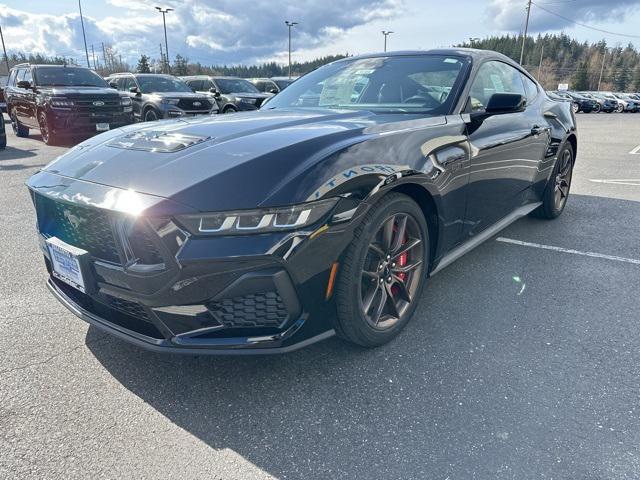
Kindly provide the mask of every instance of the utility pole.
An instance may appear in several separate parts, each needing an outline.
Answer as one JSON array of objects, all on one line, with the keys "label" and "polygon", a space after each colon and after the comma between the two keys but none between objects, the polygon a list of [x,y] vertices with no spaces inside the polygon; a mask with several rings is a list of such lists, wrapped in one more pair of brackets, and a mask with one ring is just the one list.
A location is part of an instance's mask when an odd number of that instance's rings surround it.
[{"label": "utility pole", "polygon": [[92,43],[91,45],[92,55],[94,70],[97,70],[96,62],[96,58],[94,49],[94,45]]},{"label": "utility pole", "polygon": [[160,48],[160,55],[161,71],[164,72],[166,68],[166,64],[163,51],[162,44],[162,43],[159,44]]},{"label": "utility pole", "polygon": [[542,46],[540,60],[538,72],[538,81],[541,82],[541,76],[542,66],[544,51],[544,43]]},{"label": "utility pole", "polygon": [[287,20],[285,22],[288,28],[288,61],[289,59],[288,65],[289,63],[288,70],[288,76],[290,80],[292,72],[291,51],[291,31],[292,27],[298,24],[298,22],[291,22]]},{"label": "utility pole", "polygon": [[156,7],[158,6],[154,7],[161,13],[162,13],[163,19],[164,33],[165,43],[165,47],[166,63],[167,73],[170,73],[169,58],[168,46],[166,26],[166,20],[165,15],[169,12],[174,10],[171,8],[166,8]]},{"label": "utility pole", "polygon": [[605,64],[606,54],[607,52],[606,47],[603,54],[603,57],[600,75],[599,78],[597,90],[600,91],[600,89],[603,73]]},{"label": "utility pole", "polygon": [[391,34],[395,32],[391,31],[382,31],[382,33],[384,37],[384,52],[388,51],[387,50],[387,37]]},{"label": "utility pole", "polygon": [[86,38],[82,11],[81,4],[81,0],[78,0],[78,3],[80,15],[82,30],[84,42],[85,51],[87,64],[87,67],[90,68],[90,65],[88,51]]},{"label": "utility pole", "polygon": [[103,52],[103,57],[105,68],[106,69],[108,70],[109,69],[109,65],[106,53],[106,48],[105,50],[104,42],[101,42],[101,44]]},{"label": "utility pole", "polygon": [[7,69],[7,76],[9,73],[10,69],[9,65],[8,58],[6,51],[4,40],[1,27],[0,28],[0,37],[4,54],[4,57]]},{"label": "utility pole", "polygon": [[522,65],[524,57],[525,44],[528,32],[528,28],[530,16],[532,0],[528,0],[528,4],[526,8],[527,13],[526,18],[524,34],[522,44],[520,60],[520,65]]}]

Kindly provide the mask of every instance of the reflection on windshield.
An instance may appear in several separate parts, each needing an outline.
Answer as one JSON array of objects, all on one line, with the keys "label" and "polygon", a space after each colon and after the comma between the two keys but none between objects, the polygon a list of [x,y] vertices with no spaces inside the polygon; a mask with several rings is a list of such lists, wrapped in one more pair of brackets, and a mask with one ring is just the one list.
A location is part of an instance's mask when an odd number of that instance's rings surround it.
[{"label": "reflection on windshield", "polygon": [[182,81],[169,76],[139,76],[137,78],[140,88],[143,93],[166,92],[190,92],[192,91],[187,84]]},{"label": "reflection on windshield", "polygon": [[69,67],[42,67],[35,70],[35,80],[38,86],[84,86],[107,87],[106,82],[98,75],[94,72],[85,68]]},{"label": "reflection on windshield", "polygon": [[448,112],[455,96],[452,92],[457,91],[464,60],[455,56],[428,55],[375,57],[340,61],[320,68],[294,82],[269,102],[265,109],[284,108],[363,109],[375,112],[388,113],[416,113],[443,114]]},{"label": "reflection on windshield", "polygon": [[215,80],[221,93],[225,94],[234,93],[259,93],[259,90],[250,82],[246,80],[242,79],[221,79],[219,78]]}]

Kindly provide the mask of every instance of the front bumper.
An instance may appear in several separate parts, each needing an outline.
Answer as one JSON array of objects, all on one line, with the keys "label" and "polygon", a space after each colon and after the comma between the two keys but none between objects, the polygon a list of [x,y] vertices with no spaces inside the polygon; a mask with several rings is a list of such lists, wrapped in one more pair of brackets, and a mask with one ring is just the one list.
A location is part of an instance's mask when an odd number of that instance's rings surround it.
[{"label": "front bumper", "polygon": [[102,113],[98,112],[79,112],[72,110],[48,108],[47,111],[47,117],[52,130],[56,135],[67,136],[93,134],[102,133],[97,130],[96,124],[103,123],[109,124],[109,129],[113,129],[128,125],[133,123],[133,112]]},{"label": "front bumper", "polygon": [[[162,266],[118,261],[119,249],[110,257],[103,236],[109,231],[108,220],[91,217],[92,231],[83,236],[68,236],[68,225],[55,225],[55,231],[48,228],[46,218],[54,214],[42,208],[51,198],[44,196],[33,178],[30,182],[38,216],[41,246],[49,276],[48,287],[61,303],[80,318],[131,343],[156,351],[202,354],[255,354],[288,352],[334,335],[335,300],[327,292],[331,268],[340,258],[351,238],[355,219],[334,225],[316,225],[308,231],[231,237],[194,238],[182,236],[180,247],[174,243],[181,230],[171,232],[164,226],[163,236],[150,234],[143,241],[139,238],[129,246],[143,245],[148,254],[153,250],[162,257]],[[53,277],[50,255],[44,241],[51,236],[55,236],[70,244],[90,251],[87,238],[97,238],[102,248],[91,253],[86,294]],[[72,205],[60,218],[73,218],[82,225],[83,213]],[[50,188],[52,176],[41,171],[43,189]]]}]

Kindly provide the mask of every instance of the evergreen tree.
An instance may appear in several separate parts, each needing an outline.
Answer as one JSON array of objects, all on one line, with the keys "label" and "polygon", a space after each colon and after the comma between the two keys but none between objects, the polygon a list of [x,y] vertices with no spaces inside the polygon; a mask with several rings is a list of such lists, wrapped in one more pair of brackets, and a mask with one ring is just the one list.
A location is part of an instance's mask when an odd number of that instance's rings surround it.
[{"label": "evergreen tree", "polygon": [[640,65],[635,68],[635,69],[633,81],[632,86],[632,88],[634,92],[639,92],[640,94]]},{"label": "evergreen tree", "polygon": [[583,90],[588,90],[589,86],[588,67],[586,61],[581,62],[572,79],[571,84],[571,88],[578,91]]},{"label": "evergreen tree", "polygon": [[149,57],[143,54],[139,58],[137,66],[137,72],[140,73],[150,73],[151,71],[149,63]]},{"label": "evergreen tree", "polygon": [[184,76],[188,75],[188,59],[184,57],[177,53],[172,69],[172,73],[177,76]]}]

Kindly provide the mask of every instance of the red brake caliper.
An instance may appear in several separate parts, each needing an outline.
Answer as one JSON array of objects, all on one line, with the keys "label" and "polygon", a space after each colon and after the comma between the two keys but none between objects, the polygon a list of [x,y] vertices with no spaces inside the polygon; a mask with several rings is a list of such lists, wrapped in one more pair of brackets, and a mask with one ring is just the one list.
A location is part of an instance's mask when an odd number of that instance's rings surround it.
[{"label": "red brake caliper", "polygon": [[[400,268],[406,266],[408,258],[408,253],[406,252],[404,253],[398,257],[397,264]],[[401,272],[397,274],[397,277],[404,282],[406,278],[406,273]],[[398,289],[398,288],[395,284],[392,288],[393,293],[396,294]],[[405,237],[402,242],[402,245],[406,244],[407,240],[406,235],[405,233]],[[395,231],[395,226],[394,229]]]}]

